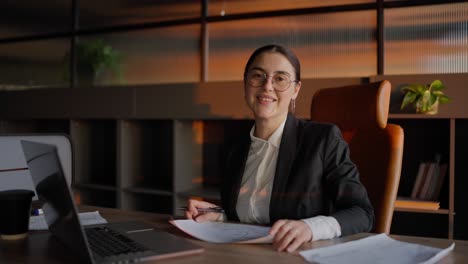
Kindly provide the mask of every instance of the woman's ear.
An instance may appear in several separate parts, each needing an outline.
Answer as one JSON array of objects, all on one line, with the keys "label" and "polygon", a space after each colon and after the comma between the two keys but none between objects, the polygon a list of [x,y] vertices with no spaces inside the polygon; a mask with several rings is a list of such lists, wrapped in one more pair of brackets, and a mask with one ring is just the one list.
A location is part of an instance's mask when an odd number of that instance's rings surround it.
[{"label": "woman's ear", "polygon": [[294,99],[296,99],[301,88],[302,83],[300,82],[302,81],[298,81],[295,86],[294,89],[294,93],[292,99],[296,100]]}]

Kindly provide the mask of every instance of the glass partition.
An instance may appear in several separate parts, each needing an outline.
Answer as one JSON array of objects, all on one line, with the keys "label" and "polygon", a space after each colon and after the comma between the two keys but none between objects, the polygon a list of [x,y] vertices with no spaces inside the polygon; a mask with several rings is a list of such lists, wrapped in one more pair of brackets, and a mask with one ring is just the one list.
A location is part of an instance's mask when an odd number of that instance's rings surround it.
[{"label": "glass partition", "polygon": [[[79,64],[78,71],[78,85],[134,85],[151,84],[197,82],[200,80],[200,74],[199,39],[200,29],[199,25],[191,25],[187,26],[177,26],[106,34],[89,37],[80,37],[77,47]],[[87,50],[95,50],[95,57],[89,58]],[[102,67],[92,68],[93,61],[102,65]]]},{"label": "glass partition", "polygon": [[326,1],[320,0],[292,0],[287,1],[281,0],[209,0],[208,7],[209,16],[219,16],[236,14],[257,12],[274,11],[291,9],[295,9],[317,7],[332,6],[367,3],[375,3],[375,0],[330,0]]},{"label": "glass partition", "polygon": [[199,18],[201,14],[201,1],[184,0],[172,1],[163,0],[141,1],[115,0],[79,0],[80,28],[84,29],[124,25],[165,21],[190,18]]},{"label": "glass partition", "polygon": [[358,11],[354,12],[347,12],[268,18],[209,23],[209,72],[208,81],[241,80],[243,77],[243,70],[248,57],[256,48],[268,44],[278,44],[287,46],[293,49],[301,61],[302,78],[341,77],[364,76],[376,74],[376,41],[374,36],[376,29],[376,16],[374,11]]},{"label": "glass partition", "polygon": [[384,74],[410,74],[433,73],[457,73],[468,72],[468,3],[455,3],[449,4],[400,8],[394,8],[385,10],[385,57]]},{"label": "glass partition", "polygon": [[18,89],[39,87],[46,86],[50,87],[52,86],[67,87],[69,83],[68,75],[69,63],[63,58],[70,45],[68,37],[67,38],[53,39],[5,44],[0,44],[0,89]]}]

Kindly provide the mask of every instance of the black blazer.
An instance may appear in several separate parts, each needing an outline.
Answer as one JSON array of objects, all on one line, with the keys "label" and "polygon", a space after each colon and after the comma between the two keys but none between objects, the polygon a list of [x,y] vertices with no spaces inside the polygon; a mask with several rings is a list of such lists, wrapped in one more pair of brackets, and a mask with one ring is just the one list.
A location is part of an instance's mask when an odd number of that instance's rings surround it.
[{"label": "black blazer", "polygon": [[[340,130],[334,125],[296,119],[293,115],[288,115],[285,125],[280,145],[270,204],[270,219],[272,223],[280,219],[302,219],[320,215],[327,215],[335,217],[340,225],[342,235],[348,235],[361,232],[367,232],[372,229],[374,222],[374,212],[366,191],[359,179],[359,173],[354,163],[350,160],[348,144],[343,140]],[[249,133],[226,147],[222,173],[224,174],[221,194],[223,206],[229,220],[239,221],[236,211],[236,206],[238,195],[251,141]]]}]

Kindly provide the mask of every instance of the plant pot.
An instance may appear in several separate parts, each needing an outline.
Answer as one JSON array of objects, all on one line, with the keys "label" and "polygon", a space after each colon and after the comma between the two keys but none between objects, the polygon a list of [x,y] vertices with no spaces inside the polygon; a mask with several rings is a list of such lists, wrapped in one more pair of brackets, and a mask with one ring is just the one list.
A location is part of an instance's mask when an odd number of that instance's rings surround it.
[{"label": "plant pot", "polygon": [[416,102],[416,112],[419,113],[430,115],[434,115],[438,113],[439,100],[437,99],[433,105],[425,109],[423,109],[422,104],[421,105],[420,101]]}]

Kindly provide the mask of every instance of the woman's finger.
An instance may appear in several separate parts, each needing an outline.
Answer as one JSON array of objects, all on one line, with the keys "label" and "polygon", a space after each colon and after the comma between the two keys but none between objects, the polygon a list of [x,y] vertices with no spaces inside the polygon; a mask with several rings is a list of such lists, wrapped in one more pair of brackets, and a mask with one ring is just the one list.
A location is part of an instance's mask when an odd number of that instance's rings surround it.
[{"label": "woman's finger", "polygon": [[290,229],[282,238],[278,243],[277,251],[282,251],[286,249],[295,238],[296,240],[297,233],[296,235],[295,229]]},{"label": "woman's finger", "polygon": [[219,215],[220,213],[209,212],[211,213],[202,213],[196,216],[194,220],[200,223],[208,221],[216,221],[219,217]]},{"label": "woman's finger", "polygon": [[217,206],[211,203],[206,202],[192,199],[189,199],[187,203],[187,211],[191,213],[192,214],[192,218],[190,219],[196,218],[200,213],[198,209],[203,208],[217,207]]},{"label": "woman's finger", "polygon": [[289,221],[285,221],[281,222],[281,227],[280,225],[274,235],[273,244],[274,248],[275,247],[278,251],[282,245],[284,237],[285,237],[291,228],[291,225]]},{"label": "woman's finger", "polygon": [[291,244],[287,247],[286,251],[288,252],[292,252],[299,248],[302,244],[306,242],[305,236],[301,235],[297,237],[290,243]]},{"label": "woman's finger", "polygon": [[276,234],[281,227],[285,224],[287,220],[279,220],[277,221],[276,221],[273,225],[270,230],[270,234],[272,235],[276,235]]},{"label": "woman's finger", "polygon": [[193,219],[191,220],[195,219],[193,217],[193,213],[187,210],[187,211],[184,212],[185,217],[188,219]]},{"label": "woman's finger", "polygon": [[276,250],[281,251],[285,251],[292,252],[299,248],[302,244],[311,240],[312,238],[312,233],[310,229],[306,223],[302,221],[290,220],[278,220],[272,227],[269,234],[274,234],[273,242],[273,246]]}]

